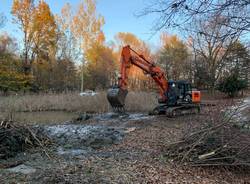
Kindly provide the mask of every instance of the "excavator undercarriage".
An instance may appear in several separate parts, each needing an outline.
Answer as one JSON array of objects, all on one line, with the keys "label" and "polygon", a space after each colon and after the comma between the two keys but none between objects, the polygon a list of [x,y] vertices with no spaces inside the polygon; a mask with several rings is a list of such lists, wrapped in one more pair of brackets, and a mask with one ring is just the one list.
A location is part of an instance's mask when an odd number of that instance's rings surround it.
[{"label": "excavator undercarriage", "polygon": [[182,104],[180,105],[171,107],[171,106],[164,105],[160,105],[154,108],[155,109],[151,112],[148,113],[151,115],[166,115],[168,117],[173,117],[185,115],[192,114],[196,114],[200,113],[200,105],[194,104]]}]

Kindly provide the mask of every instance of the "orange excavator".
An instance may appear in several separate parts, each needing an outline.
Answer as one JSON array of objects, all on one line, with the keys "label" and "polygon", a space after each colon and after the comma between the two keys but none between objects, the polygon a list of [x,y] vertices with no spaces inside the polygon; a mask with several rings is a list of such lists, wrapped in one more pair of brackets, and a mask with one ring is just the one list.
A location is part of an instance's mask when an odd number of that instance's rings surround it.
[{"label": "orange excavator", "polygon": [[200,105],[201,95],[200,91],[193,90],[190,83],[183,80],[179,81],[167,80],[164,72],[161,68],[148,60],[142,55],[141,55],[134,50],[128,45],[128,46],[123,47],[121,55],[121,61],[120,76],[118,80],[118,84],[109,89],[107,93],[107,98],[114,111],[120,112],[124,111],[125,107],[125,100],[128,93],[128,77],[130,66],[134,65],[142,70],[146,74],[150,75],[159,87],[159,100],[158,98],[159,105],[153,109],[152,114],[165,114],[169,117],[174,117],[174,116],[200,112]]}]

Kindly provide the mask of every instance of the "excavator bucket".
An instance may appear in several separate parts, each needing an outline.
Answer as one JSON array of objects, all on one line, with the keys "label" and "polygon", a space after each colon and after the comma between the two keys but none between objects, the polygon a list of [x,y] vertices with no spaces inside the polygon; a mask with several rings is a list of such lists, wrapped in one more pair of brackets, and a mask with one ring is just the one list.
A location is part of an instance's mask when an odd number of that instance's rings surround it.
[{"label": "excavator bucket", "polygon": [[127,95],[128,91],[118,87],[113,87],[109,89],[107,93],[107,98],[109,102],[113,109],[117,111],[121,111],[122,108],[123,110],[125,103],[125,99]]}]

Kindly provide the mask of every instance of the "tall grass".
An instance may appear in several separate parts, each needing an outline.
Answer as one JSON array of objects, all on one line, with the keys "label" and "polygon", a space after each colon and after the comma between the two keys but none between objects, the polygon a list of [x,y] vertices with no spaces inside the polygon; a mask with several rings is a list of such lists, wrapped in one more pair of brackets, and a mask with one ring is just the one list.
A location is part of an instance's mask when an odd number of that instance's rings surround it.
[{"label": "tall grass", "polygon": [[[81,96],[77,93],[57,94],[49,94],[29,95],[3,96],[0,97],[0,112],[24,112],[47,111],[56,111],[79,112],[87,112],[100,113],[107,112],[112,110],[107,100],[106,96],[106,92],[100,92],[94,96]],[[142,92],[130,92],[127,97],[126,102],[126,109],[129,111],[149,111],[153,109],[157,104],[157,100],[156,95],[152,93]]]},{"label": "tall grass", "polygon": [[[44,94],[39,94],[33,95],[29,94],[23,95],[0,96],[0,112],[5,112],[11,117],[14,112],[26,112],[49,111],[56,111],[79,112],[88,112],[99,113],[108,112],[112,110],[107,100],[106,95],[106,91],[100,91],[97,95],[93,96],[80,96],[79,93]],[[126,110],[132,112],[148,112],[152,110],[158,103],[157,97],[158,97],[157,93],[149,92],[140,92],[130,91],[126,99]],[[202,100],[206,100],[223,99],[223,94],[219,93],[212,95],[205,91],[202,91]],[[249,93],[245,92],[246,97]]]}]

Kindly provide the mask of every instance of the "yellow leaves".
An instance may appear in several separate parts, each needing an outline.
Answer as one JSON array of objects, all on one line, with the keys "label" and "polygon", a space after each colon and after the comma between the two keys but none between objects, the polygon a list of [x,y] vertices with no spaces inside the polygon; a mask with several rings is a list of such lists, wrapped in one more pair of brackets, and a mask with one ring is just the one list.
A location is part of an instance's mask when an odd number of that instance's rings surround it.
[{"label": "yellow leaves", "polygon": [[18,0],[14,0],[13,3],[12,10],[12,14],[16,14],[18,9],[20,8],[20,4]]},{"label": "yellow leaves", "polygon": [[120,49],[125,46],[127,45],[131,45],[130,46],[141,54],[143,54],[147,59],[151,58],[151,52],[149,47],[146,43],[135,36],[134,34],[125,32],[119,32],[115,37],[115,39],[118,45],[119,50]]},{"label": "yellow leaves", "polygon": [[79,5],[76,13],[73,17],[71,24],[71,30],[75,36],[75,37],[79,38],[80,45],[84,52],[90,48],[92,44],[93,43],[99,41],[98,39],[100,39],[101,29],[104,24],[104,19],[101,15],[97,15],[96,10],[96,4],[95,0],[83,0]]},{"label": "yellow leaves", "polygon": [[56,30],[57,26],[55,22],[54,16],[52,14],[48,5],[44,1],[40,1],[37,7],[36,7],[33,17],[34,15],[33,22],[33,30],[34,30],[36,34],[35,36],[38,37],[43,37],[43,40],[48,41],[54,41],[50,39],[53,38],[51,39],[55,38],[56,34]]},{"label": "yellow leaves", "polygon": [[131,45],[131,47],[139,47],[141,44],[141,42],[134,34],[130,33],[119,32],[115,37],[115,39],[118,43],[119,45],[123,47],[123,46],[127,45]]},{"label": "yellow leaves", "polygon": [[88,87],[95,88],[99,86],[100,87],[107,87],[107,85],[109,85],[110,80],[112,80],[115,74],[115,58],[113,54],[113,50],[110,48],[100,44],[94,44],[88,51],[87,49],[86,56],[87,62],[84,73],[85,73],[85,80],[90,82],[89,83]]},{"label": "yellow leaves", "polygon": [[113,50],[101,44],[95,44],[94,46],[93,44],[91,48],[87,50],[86,54],[86,58],[88,62],[89,61],[88,65],[91,65],[91,67],[95,67],[101,63],[101,62],[106,63],[106,68],[104,68],[102,69],[105,70],[110,65],[108,64],[112,65],[115,63],[113,63],[114,61]]},{"label": "yellow leaves", "polygon": [[[12,10],[12,14],[14,14],[20,16],[22,15],[23,18],[24,15],[24,13],[25,15],[28,10],[30,13],[33,7],[33,1],[31,0],[14,0],[13,3]],[[28,18],[26,15],[25,18]]]},{"label": "yellow leaves", "polygon": [[26,56],[25,61],[27,63],[28,58],[35,53],[37,57],[42,53],[45,55],[44,53],[50,53],[48,55],[55,55],[56,40],[57,32],[57,27],[54,16],[51,12],[48,4],[44,1],[39,1],[37,6],[34,5],[33,0],[14,0],[12,8],[12,13],[15,18],[15,20],[21,27],[23,31],[24,35],[24,48],[25,52],[24,55]]},{"label": "yellow leaves", "polygon": [[113,73],[115,70],[115,58],[114,53],[112,49],[102,44],[93,44],[91,48],[86,51],[86,59],[88,62],[86,66],[89,71],[95,71],[106,75],[108,73]]},{"label": "yellow leaves", "polygon": [[176,36],[178,35],[169,35],[165,33],[162,33],[161,36],[161,43],[163,47],[168,48],[176,48],[184,45],[182,41]]},{"label": "yellow leaves", "polygon": [[16,17],[16,22],[20,22],[19,23],[24,31],[27,32],[29,31],[30,27],[32,22],[31,19],[34,9],[33,1],[31,0],[14,0],[13,3],[12,9],[11,13]]},{"label": "yellow leaves", "polygon": [[97,39],[97,43],[103,45],[105,41],[105,36],[103,32],[102,31],[98,34]]},{"label": "yellow leaves", "polygon": [[188,56],[188,52],[186,44],[182,41],[175,35],[168,35],[165,33],[164,32],[161,36],[162,48],[163,52],[168,55],[169,59],[170,59],[176,62],[183,62]]}]

